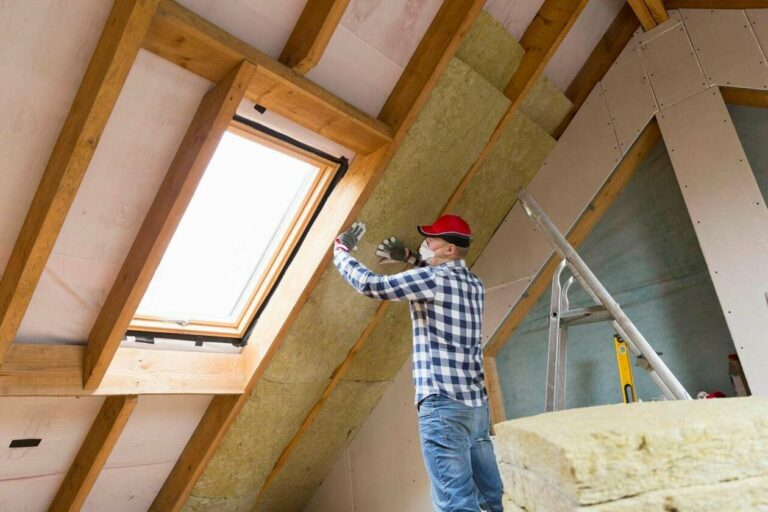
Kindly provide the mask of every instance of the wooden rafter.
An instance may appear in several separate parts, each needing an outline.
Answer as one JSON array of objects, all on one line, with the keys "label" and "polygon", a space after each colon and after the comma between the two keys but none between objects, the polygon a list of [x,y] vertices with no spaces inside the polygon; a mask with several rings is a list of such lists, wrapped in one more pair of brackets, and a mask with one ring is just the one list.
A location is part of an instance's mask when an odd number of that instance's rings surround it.
[{"label": "wooden rafter", "polygon": [[243,60],[251,62],[257,69],[246,94],[247,98],[275,112],[360,154],[370,154],[391,141],[392,131],[386,124],[371,117],[340,99],[295,71],[239,40],[218,27],[172,0],[161,0],[144,43],[144,48],[209,80],[218,82],[235,66]]},{"label": "wooden rafter", "polygon": [[119,438],[137,402],[137,396],[115,396],[106,398],[83,443],[59,489],[49,509],[50,512],[75,512],[81,509],[97,478]]},{"label": "wooden rafter", "polygon": [[735,88],[736,87],[720,87],[721,92],[724,100],[727,104],[731,104],[761,108],[768,108],[768,91],[762,90]]},{"label": "wooden rafter", "polygon": [[[238,398],[220,396],[214,398],[150,509],[157,512],[176,511],[182,507],[197,481],[248,398],[279,346],[280,342],[306,302],[330,261],[329,241],[356,216],[427,100],[437,82],[482,8],[484,0],[446,0],[411,60],[417,59],[422,67],[404,74],[399,81],[408,80],[418,88],[415,94],[412,87],[397,86],[388,101],[403,113],[395,131],[392,143],[369,155],[356,158],[344,179],[336,188],[262,315],[246,349],[251,360],[252,374],[245,393]],[[438,49],[435,55],[427,56],[420,49],[425,46]],[[447,9],[453,14],[449,23],[444,14]],[[435,46],[434,38],[443,42]]]},{"label": "wooden rafter", "polygon": [[109,371],[97,389],[84,391],[82,378],[86,347],[74,345],[17,344],[12,345],[5,364],[0,371],[0,396],[70,396],[144,394],[241,394],[246,386],[244,359],[238,354],[169,351],[125,347],[116,352]]},{"label": "wooden rafter", "polygon": [[555,138],[559,138],[584,102],[596,84],[604,77],[608,70],[628,43],[640,24],[638,19],[628,4],[624,4],[613,21],[567,89],[565,94],[574,106],[558,127],[553,135]]},{"label": "wooden rafter", "polygon": [[[621,192],[661,137],[657,122],[654,118],[646,127],[603,186],[567,235],[567,239],[574,247],[578,247],[592,230],[607,209]],[[538,273],[522,297],[514,306],[485,348],[486,356],[495,357],[544,292],[550,288],[553,272],[561,260],[553,255]]]},{"label": "wooden rafter", "polygon": [[486,354],[484,357],[484,366],[487,390],[489,395],[489,406],[492,425],[506,420],[506,414],[504,405],[502,388],[495,357],[490,356]]},{"label": "wooden rafter", "polygon": [[627,0],[645,31],[650,30],[660,23],[668,19],[668,15],[661,0]]},{"label": "wooden rafter", "polygon": [[318,64],[348,5],[350,0],[308,0],[279,58],[280,62],[300,73],[304,74]]},{"label": "wooden rafter", "polygon": [[[451,211],[461,198],[469,182],[479,170],[503,130],[510,121],[548,62],[586,4],[586,0],[546,0],[522,38],[521,43],[527,51],[505,90],[512,102],[487,144],[476,161],[466,174],[442,210],[442,214]],[[324,390],[320,398],[313,406],[297,432],[283,450],[277,462],[260,489],[259,496],[263,495],[282,469],[308,429],[314,421],[330,395],[346,374],[355,356],[363,347],[371,333],[382,319],[391,303],[385,301],[380,304],[374,316],[339,366],[334,370],[331,380]],[[496,405],[502,402],[498,399],[494,401]]]},{"label": "wooden rafter", "polygon": [[224,132],[227,128],[254,74],[255,66],[243,60],[204,97],[182,141],[140,229],[89,335],[83,376],[85,389],[92,390],[98,388],[109,366],[179,222]]},{"label": "wooden rafter", "polygon": [[0,282],[0,361],[1,365],[21,323],[66,217],[110,115],[149,26],[158,0],[116,0],[48,162]]}]

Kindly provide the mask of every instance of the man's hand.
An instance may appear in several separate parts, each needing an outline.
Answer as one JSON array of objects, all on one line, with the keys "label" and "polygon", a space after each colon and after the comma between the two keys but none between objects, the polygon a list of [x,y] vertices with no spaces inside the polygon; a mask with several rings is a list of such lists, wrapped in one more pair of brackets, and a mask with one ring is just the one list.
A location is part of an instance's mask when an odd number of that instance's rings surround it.
[{"label": "man's hand", "polygon": [[339,234],[335,241],[334,250],[341,250],[348,252],[356,248],[357,244],[364,234],[366,230],[366,226],[364,222],[358,220],[343,232]]},{"label": "man's hand", "polygon": [[379,256],[379,263],[385,264],[402,262],[414,265],[419,261],[411,250],[404,246],[404,244],[394,237],[390,237],[385,239],[377,246],[376,255]]}]

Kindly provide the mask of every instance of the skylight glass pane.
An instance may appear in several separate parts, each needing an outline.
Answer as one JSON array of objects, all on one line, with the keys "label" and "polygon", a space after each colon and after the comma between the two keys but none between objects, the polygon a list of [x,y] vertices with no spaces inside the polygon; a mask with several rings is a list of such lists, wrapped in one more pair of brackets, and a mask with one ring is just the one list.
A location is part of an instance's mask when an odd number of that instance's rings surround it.
[{"label": "skylight glass pane", "polygon": [[320,170],[313,165],[227,131],[223,137],[176,231],[153,279],[137,311],[137,316],[158,317],[183,324],[189,321],[199,321],[231,324],[237,322],[271,257],[302,204]]}]

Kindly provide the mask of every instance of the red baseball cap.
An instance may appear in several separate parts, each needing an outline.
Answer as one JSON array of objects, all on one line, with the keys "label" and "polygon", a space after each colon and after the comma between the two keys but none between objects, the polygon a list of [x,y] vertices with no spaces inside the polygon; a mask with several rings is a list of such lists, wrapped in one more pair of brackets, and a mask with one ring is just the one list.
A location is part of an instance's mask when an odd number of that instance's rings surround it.
[{"label": "red baseball cap", "polygon": [[426,237],[434,237],[441,238],[460,247],[469,247],[471,239],[471,231],[468,223],[462,218],[458,216],[449,214],[439,217],[432,225],[423,225],[417,226],[418,233]]}]

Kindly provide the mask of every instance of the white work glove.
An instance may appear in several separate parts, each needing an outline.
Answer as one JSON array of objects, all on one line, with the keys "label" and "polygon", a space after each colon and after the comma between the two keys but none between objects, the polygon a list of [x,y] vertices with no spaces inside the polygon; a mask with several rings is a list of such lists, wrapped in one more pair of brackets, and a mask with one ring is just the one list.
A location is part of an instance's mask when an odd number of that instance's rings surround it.
[{"label": "white work glove", "polygon": [[383,264],[402,263],[408,263],[415,266],[419,260],[418,255],[403,245],[404,244],[394,237],[387,237],[377,246],[376,254],[379,258],[379,263]]},{"label": "white work glove", "polygon": [[361,221],[357,221],[343,232],[339,234],[335,241],[334,250],[342,250],[346,252],[356,249],[358,243],[366,231],[366,227],[365,223]]}]

